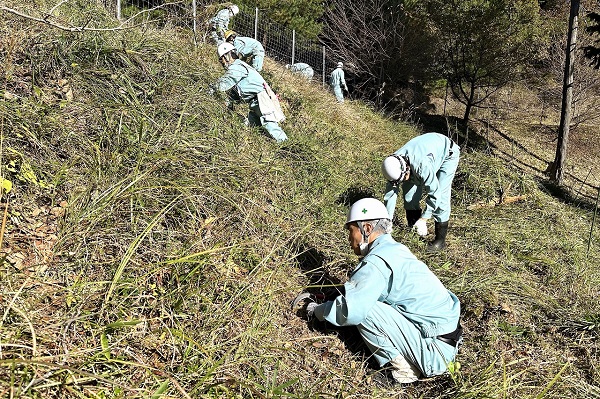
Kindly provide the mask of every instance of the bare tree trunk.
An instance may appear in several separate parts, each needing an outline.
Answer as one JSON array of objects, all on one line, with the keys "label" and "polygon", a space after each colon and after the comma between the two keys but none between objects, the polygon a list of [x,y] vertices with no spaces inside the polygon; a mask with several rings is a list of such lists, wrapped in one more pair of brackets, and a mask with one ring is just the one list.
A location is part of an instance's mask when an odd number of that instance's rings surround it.
[{"label": "bare tree trunk", "polygon": [[580,4],[580,0],[571,0],[571,4],[570,13],[564,72],[561,113],[558,135],[558,139],[555,158],[549,169],[550,173],[550,180],[558,185],[562,185],[564,174],[564,164],[566,159],[569,130],[571,119],[571,108],[573,95],[574,65],[575,52],[577,40],[578,18]]},{"label": "bare tree trunk", "polygon": [[475,90],[476,90],[474,82],[470,82],[469,93],[468,100],[467,98],[465,112],[463,117],[463,121],[464,123],[468,123],[470,116],[471,111],[473,106],[476,103],[474,102]]},{"label": "bare tree trunk", "polygon": [[465,112],[463,116],[463,122],[467,123],[469,121],[471,109],[472,107],[471,102],[468,102],[466,105]]}]

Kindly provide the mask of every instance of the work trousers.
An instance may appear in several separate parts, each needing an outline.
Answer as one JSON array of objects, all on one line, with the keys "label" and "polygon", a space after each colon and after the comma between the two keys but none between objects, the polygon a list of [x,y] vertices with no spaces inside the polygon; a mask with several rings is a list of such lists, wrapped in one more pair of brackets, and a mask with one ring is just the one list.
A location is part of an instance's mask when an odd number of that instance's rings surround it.
[{"label": "work trousers", "polygon": [[[456,144],[452,147],[452,152],[446,157],[436,175],[439,186],[437,196],[438,194],[437,208],[433,210],[432,218],[437,222],[448,222],[451,212],[451,190],[452,182],[454,178],[459,161],[460,150]],[[409,180],[402,183],[402,189],[404,197],[404,208],[407,210],[415,210],[420,209],[420,202],[423,195],[423,187],[413,183]]]},{"label": "work trousers", "polygon": [[272,137],[278,142],[284,142],[288,137],[278,123],[273,121],[268,121],[262,114],[257,100],[250,105],[248,116],[249,126],[262,126],[269,134]]},{"label": "work trousers", "polygon": [[458,348],[441,341],[434,337],[427,338],[423,337],[419,329],[403,315],[391,306],[382,302],[377,302],[370,312],[365,321],[357,326],[362,338],[381,367],[401,355],[410,363],[415,366],[427,377],[441,374],[447,371],[448,362],[454,361]]},{"label": "work trousers", "polygon": [[342,103],[344,102],[344,98],[341,86],[333,86],[333,91],[338,102]]}]

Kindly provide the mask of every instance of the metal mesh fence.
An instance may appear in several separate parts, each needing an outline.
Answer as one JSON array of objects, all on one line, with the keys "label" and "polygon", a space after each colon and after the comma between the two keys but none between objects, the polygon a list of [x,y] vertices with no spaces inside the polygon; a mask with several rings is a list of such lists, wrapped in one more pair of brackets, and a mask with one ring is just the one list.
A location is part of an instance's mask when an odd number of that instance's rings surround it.
[{"label": "metal mesh fence", "polygon": [[[230,20],[229,28],[235,30],[238,36],[245,36],[254,38],[260,41],[264,48],[267,56],[282,64],[305,63],[311,66],[314,71],[313,81],[326,85],[328,76],[335,67],[336,60],[331,60],[326,47],[297,33],[293,30],[288,28],[269,19],[267,15],[258,9],[251,9],[241,8],[239,13]],[[221,9],[227,4],[215,4],[199,0],[188,0],[171,2],[163,0],[98,0],[119,18],[123,20],[137,14],[141,10],[149,10],[145,18],[164,24],[174,25],[189,30],[194,42],[210,42],[208,21]]]}]

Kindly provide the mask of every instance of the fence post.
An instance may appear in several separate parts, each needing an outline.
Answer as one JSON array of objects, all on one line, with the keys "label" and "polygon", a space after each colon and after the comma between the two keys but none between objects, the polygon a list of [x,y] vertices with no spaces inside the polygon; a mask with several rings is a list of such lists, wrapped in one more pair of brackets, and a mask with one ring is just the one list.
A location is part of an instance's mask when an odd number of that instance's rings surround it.
[{"label": "fence post", "polygon": [[197,7],[196,0],[192,0],[193,14],[193,29],[194,45],[197,46]]},{"label": "fence post", "polygon": [[257,40],[258,40],[258,12],[259,10],[257,6],[255,9],[255,14],[254,31],[254,39]]},{"label": "fence post", "polygon": [[121,21],[121,0],[116,0],[116,16],[117,20]]},{"label": "fence post", "polygon": [[323,87],[325,87],[325,83],[326,67],[326,61],[325,50],[325,46],[323,46],[323,55],[322,72],[322,81]]},{"label": "fence post", "polygon": [[291,65],[293,65],[295,60],[295,29],[293,29],[292,34],[292,46],[291,61]]}]

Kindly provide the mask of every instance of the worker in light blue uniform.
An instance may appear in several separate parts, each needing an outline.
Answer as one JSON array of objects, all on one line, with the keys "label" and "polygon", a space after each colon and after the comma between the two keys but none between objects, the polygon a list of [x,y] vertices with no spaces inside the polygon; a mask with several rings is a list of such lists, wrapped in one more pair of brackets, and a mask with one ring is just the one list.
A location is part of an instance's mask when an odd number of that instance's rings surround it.
[{"label": "worker in light blue uniform", "polygon": [[259,72],[262,71],[265,54],[264,48],[259,41],[249,37],[244,37],[238,36],[236,32],[232,30],[225,31],[225,38],[226,42],[232,43],[236,49],[238,56],[245,62],[249,64]]},{"label": "worker in light blue uniform", "polygon": [[342,90],[343,89],[348,93],[348,88],[346,84],[345,78],[345,74],[343,68],[343,63],[338,61],[336,69],[331,73],[329,82],[330,86],[334,93],[338,102],[343,103],[344,101],[344,96]]},{"label": "worker in light blue uniform", "polygon": [[219,45],[225,41],[224,37],[225,33],[228,29],[229,23],[231,18],[239,13],[239,7],[234,4],[217,12],[215,16],[209,20],[209,23],[211,28],[211,32],[210,34],[211,38],[216,45]]},{"label": "worker in light blue uniform", "polygon": [[391,369],[394,380],[400,383],[411,383],[422,377],[430,377],[444,373],[455,359],[462,336],[462,329],[459,323],[460,303],[457,297],[445,287],[428,267],[414,256],[406,246],[395,241],[391,236],[392,224],[384,204],[373,198],[364,198],[354,203],[349,211],[346,224],[349,234],[349,243],[355,254],[363,256],[344,286],[344,293],[333,300],[318,304],[312,301],[305,306],[309,317],[314,316],[321,321],[325,320],[336,326],[357,326],[361,336],[380,366]]},{"label": "worker in light blue uniform", "polygon": [[286,68],[290,70],[291,72],[296,73],[302,76],[308,80],[312,79],[314,75],[314,71],[312,67],[308,64],[299,62],[300,63],[288,64],[287,63]]},{"label": "worker in light blue uniform", "polygon": [[261,125],[278,143],[286,140],[287,136],[279,124],[284,118],[278,103],[274,104],[275,99],[274,93],[270,96],[268,94],[273,92],[259,73],[249,65],[237,58],[234,46],[230,43],[222,43],[217,50],[220,62],[226,70],[225,74],[219,78],[216,84],[216,90],[227,93],[232,101],[243,101],[249,104],[248,122],[250,126],[256,126]]},{"label": "worker in light blue uniform", "polygon": [[[402,186],[404,205],[408,226],[416,230],[419,235],[423,237],[427,235],[427,220],[433,218],[435,222],[435,238],[427,247],[427,252],[436,252],[446,248],[446,239],[451,209],[451,186],[459,163],[460,149],[458,145],[444,135],[432,132],[423,134],[412,139],[394,153],[383,160],[382,172],[387,181],[384,202],[388,210],[390,218],[393,218],[400,184]],[[420,202],[424,193],[427,195],[425,202],[425,209],[422,213]]]}]

